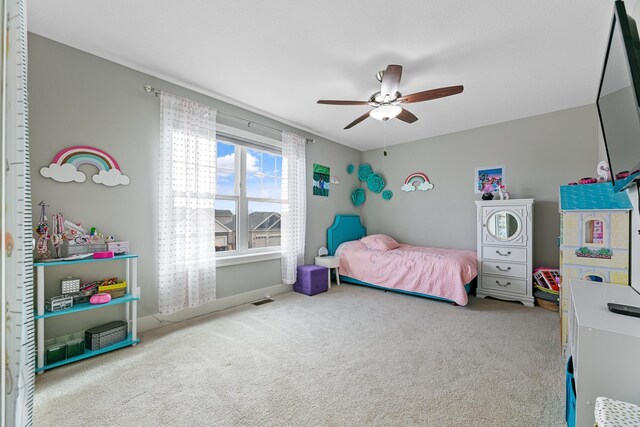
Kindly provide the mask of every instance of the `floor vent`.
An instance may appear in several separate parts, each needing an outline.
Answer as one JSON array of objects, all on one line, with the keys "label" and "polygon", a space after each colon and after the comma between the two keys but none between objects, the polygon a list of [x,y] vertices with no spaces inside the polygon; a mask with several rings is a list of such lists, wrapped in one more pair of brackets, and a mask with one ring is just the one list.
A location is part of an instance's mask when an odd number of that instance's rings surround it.
[{"label": "floor vent", "polygon": [[266,299],[258,301],[253,303],[253,305],[257,306],[262,305],[264,304],[273,302],[273,300],[268,298],[266,298]]}]

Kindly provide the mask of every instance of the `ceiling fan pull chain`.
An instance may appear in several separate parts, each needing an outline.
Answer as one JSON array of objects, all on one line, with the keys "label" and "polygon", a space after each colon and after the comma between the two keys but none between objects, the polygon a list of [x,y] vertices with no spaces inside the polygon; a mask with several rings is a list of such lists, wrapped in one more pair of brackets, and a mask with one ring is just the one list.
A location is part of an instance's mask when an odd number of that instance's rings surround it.
[{"label": "ceiling fan pull chain", "polygon": [[387,154],[387,125],[388,121],[384,121],[383,124],[384,122],[384,146],[383,153],[386,158]]}]

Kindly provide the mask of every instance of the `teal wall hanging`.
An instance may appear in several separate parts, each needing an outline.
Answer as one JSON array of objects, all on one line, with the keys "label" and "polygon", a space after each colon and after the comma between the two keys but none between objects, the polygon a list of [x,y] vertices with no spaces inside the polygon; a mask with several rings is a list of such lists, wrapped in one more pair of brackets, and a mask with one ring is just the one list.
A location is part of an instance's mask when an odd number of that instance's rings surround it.
[{"label": "teal wall hanging", "polygon": [[369,176],[373,171],[371,165],[367,164],[360,164],[358,168],[358,177],[360,181],[366,182],[366,181]]},{"label": "teal wall hanging", "polygon": [[377,194],[381,192],[385,186],[385,182],[383,178],[377,173],[371,173],[367,178],[367,186],[369,190]]},{"label": "teal wall hanging", "polygon": [[382,198],[385,200],[390,200],[393,196],[393,192],[390,190],[386,190],[382,192]]},{"label": "teal wall hanging", "polygon": [[357,188],[352,192],[351,197],[352,202],[354,206],[358,207],[362,205],[365,201],[366,197],[364,190],[360,188]]},{"label": "teal wall hanging", "polygon": [[354,165],[353,164],[349,164],[346,169],[348,173],[349,174],[353,174],[353,173],[355,169]]}]

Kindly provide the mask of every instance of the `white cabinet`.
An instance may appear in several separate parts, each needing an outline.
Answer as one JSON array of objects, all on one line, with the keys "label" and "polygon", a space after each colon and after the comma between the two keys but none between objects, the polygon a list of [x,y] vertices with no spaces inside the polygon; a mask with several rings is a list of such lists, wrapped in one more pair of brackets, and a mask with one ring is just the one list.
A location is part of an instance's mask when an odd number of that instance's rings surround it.
[{"label": "white cabinet", "polygon": [[515,199],[509,200],[476,201],[478,226],[477,237],[478,273],[478,285],[476,294],[480,299],[489,296],[501,299],[519,301],[527,306],[534,307],[534,301],[532,291],[532,252],[533,230],[533,199]]},{"label": "white cabinet", "polygon": [[573,372],[573,381],[567,381],[568,393],[575,397],[575,426],[594,426],[594,407],[596,398],[602,396],[636,404],[640,402],[640,371],[638,367],[640,351],[640,318],[625,316],[608,311],[607,303],[613,303],[640,306],[640,296],[631,287],[572,279],[568,283],[569,310],[568,317],[568,344]]}]

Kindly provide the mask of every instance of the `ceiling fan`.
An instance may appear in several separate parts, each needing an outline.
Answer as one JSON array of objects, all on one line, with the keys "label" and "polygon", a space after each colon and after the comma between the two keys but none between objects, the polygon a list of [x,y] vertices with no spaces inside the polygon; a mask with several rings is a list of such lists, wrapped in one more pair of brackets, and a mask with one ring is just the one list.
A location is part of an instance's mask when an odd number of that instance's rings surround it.
[{"label": "ceiling fan", "polygon": [[317,104],[340,105],[368,105],[374,108],[347,125],[344,129],[349,129],[364,120],[370,116],[378,120],[386,121],[395,117],[407,123],[413,123],[419,119],[413,114],[399,105],[421,102],[454,95],[462,92],[464,87],[460,85],[428,90],[404,96],[397,90],[402,76],[402,66],[398,65],[388,65],[387,70],[380,71],[376,74],[376,78],[381,82],[381,87],[380,91],[373,94],[368,101],[317,100]]}]

